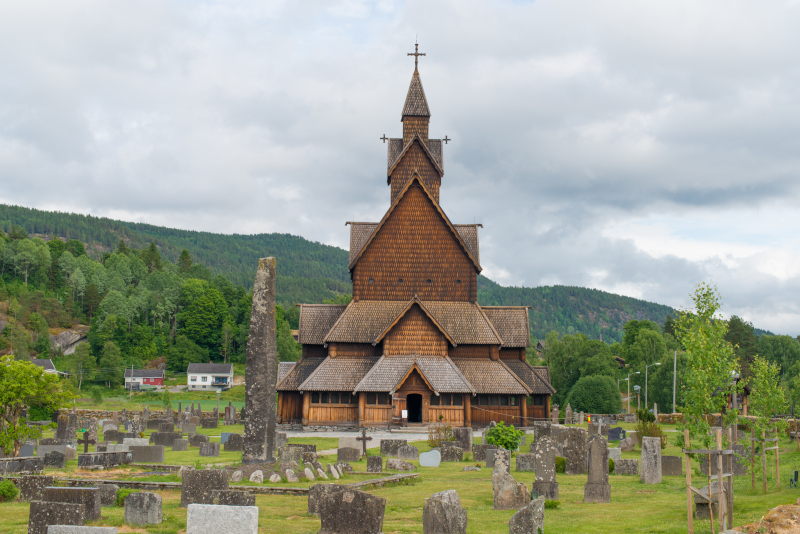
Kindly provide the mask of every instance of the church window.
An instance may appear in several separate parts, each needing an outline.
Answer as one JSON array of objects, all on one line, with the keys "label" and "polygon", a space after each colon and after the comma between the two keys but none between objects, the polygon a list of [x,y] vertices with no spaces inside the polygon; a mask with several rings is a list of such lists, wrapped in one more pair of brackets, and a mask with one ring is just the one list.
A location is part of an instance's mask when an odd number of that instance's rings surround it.
[{"label": "church window", "polygon": [[451,395],[447,394],[443,395],[442,396],[442,405],[445,406],[450,406],[451,404]]},{"label": "church window", "polygon": [[512,395],[509,399],[510,401],[510,406],[518,406],[517,399],[517,397],[513,396]]},{"label": "church window", "polygon": [[339,404],[339,393],[337,392],[332,392],[330,393],[329,402],[331,404]]},{"label": "church window", "polygon": [[461,284],[461,280],[459,279],[457,279],[456,282],[456,284]]},{"label": "church window", "polygon": [[503,395],[501,396],[500,397],[500,405],[503,406],[509,406],[509,398],[507,395]]},{"label": "church window", "polygon": [[399,284],[402,284],[403,283],[403,279],[401,278],[399,278],[398,281]]},{"label": "church window", "polygon": [[318,404],[319,402],[319,396],[320,396],[318,392],[312,392],[311,397],[311,402],[315,404]]},{"label": "church window", "polygon": [[540,395],[535,395],[533,399],[533,405],[536,406],[544,406],[544,396]]},{"label": "church window", "polygon": [[499,406],[500,404],[499,395],[491,395],[490,398],[490,403],[488,403],[492,406]]},{"label": "church window", "polygon": [[431,279],[427,279],[426,282],[427,284],[431,284]]},{"label": "church window", "polygon": [[430,405],[433,406],[439,406],[440,404],[440,397],[435,395],[432,395],[430,399]]},{"label": "church window", "polygon": [[377,394],[375,393],[368,393],[367,396],[367,404],[373,405],[376,404]]},{"label": "church window", "polygon": [[479,400],[477,396],[472,396],[470,400],[471,405],[473,406],[477,406],[479,402]]},{"label": "church window", "polygon": [[323,404],[327,404],[329,401],[329,396],[328,392],[322,392],[320,402]]},{"label": "church window", "polygon": [[489,397],[486,395],[481,395],[480,398],[480,405],[483,406],[488,406],[489,404]]},{"label": "church window", "polygon": [[369,283],[372,284],[374,283],[374,279],[373,278],[369,278]]},{"label": "church window", "polygon": [[462,406],[462,395],[453,395],[453,400],[452,404],[455,406]]},{"label": "church window", "polygon": [[386,405],[391,404],[390,396],[386,393],[379,393],[378,396],[378,404],[382,405]]}]

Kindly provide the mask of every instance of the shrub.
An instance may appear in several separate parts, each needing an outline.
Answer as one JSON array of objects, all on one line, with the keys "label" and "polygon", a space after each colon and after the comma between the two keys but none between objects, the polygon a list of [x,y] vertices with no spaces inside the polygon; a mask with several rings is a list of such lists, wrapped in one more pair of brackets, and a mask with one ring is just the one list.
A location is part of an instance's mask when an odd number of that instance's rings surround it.
[{"label": "shrub", "polygon": [[52,416],[52,410],[38,405],[33,405],[29,407],[28,413],[28,417],[30,421],[47,421],[51,420]]},{"label": "shrub", "polygon": [[130,494],[138,492],[138,490],[130,489],[127,488],[117,489],[116,504],[120,507],[124,507],[126,497]]},{"label": "shrub", "polygon": [[560,474],[564,474],[565,472],[566,461],[564,457],[559,457],[557,456],[555,460],[556,473]]},{"label": "shrub", "polygon": [[13,500],[19,492],[18,488],[9,480],[0,481],[0,502],[5,502]]},{"label": "shrub", "polygon": [[655,415],[647,410],[639,410],[636,412],[638,421],[643,421],[651,423],[655,421]]},{"label": "shrub", "polygon": [[433,423],[428,426],[428,443],[431,448],[439,447],[442,441],[450,441],[454,440],[454,433],[451,425],[446,425]]},{"label": "shrub", "polygon": [[102,389],[98,386],[93,386],[90,390],[90,395],[92,399],[95,404],[100,404],[103,400],[103,393]]},{"label": "shrub", "polygon": [[524,432],[518,430],[512,425],[506,426],[502,420],[494,427],[489,430],[486,435],[486,441],[490,444],[500,446],[510,451],[514,451],[517,450],[524,434]]},{"label": "shrub", "polygon": [[595,375],[581,377],[570,390],[568,402],[573,407],[573,413],[578,412],[609,414],[618,413],[622,406],[621,397],[615,381],[611,377]]},{"label": "shrub", "polygon": [[613,459],[611,458],[609,458],[609,466],[608,471],[609,469],[609,474],[614,474],[615,470],[615,463]]},{"label": "shrub", "polygon": [[560,501],[556,500],[545,500],[545,503],[544,508],[547,509],[557,509],[560,505]]},{"label": "shrub", "polygon": [[637,424],[636,429],[636,439],[641,446],[643,436],[644,437],[658,437],[661,441],[661,449],[665,448],[667,444],[667,436],[662,431],[660,425],[654,422],[647,422],[640,419]]}]

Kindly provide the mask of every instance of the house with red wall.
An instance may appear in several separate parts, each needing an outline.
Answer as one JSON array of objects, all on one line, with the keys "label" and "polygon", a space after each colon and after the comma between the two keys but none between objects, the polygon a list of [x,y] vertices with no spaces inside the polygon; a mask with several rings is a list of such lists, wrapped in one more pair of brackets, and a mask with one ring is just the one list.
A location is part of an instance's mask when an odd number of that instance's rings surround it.
[{"label": "house with red wall", "polygon": [[140,386],[156,386],[163,387],[164,383],[165,374],[163,370],[125,369],[125,387],[128,388],[133,384],[137,384]]}]

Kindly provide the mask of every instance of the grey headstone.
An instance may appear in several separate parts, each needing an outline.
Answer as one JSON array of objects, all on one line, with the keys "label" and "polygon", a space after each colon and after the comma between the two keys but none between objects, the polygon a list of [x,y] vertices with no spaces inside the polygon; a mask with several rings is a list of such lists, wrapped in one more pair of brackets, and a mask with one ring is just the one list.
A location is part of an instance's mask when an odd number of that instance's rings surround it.
[{"label": "grey headstone", "polygon": [[222,432],[220,438],[220,442],[221,444],[225,444],[232,433],[228,432]]},{"label": "grey headstone", "polygon": [[494,455],[497,450],[496,446],[490,447],[484,450],[485,457],[486,467],[492,469],[494,468]]},{"label": "grey headstone", "polygon": [[[258,534],[258,524],[259,508],[254,506],[232,506],[197,504],[190,504],[187,511],[187,534],[202,534],[234,532],[238,534]],[[233,525],[236,530],[231,530]]]},{"label": "grey headstone", "polygon": [[361,451],[357,449],[351,448],[342,448],[337,450],[337,461],[342,462],[358,462],[361,456]]},{"label": "grey headstone", "polygon": [[25,444],[20,447],[19,453],[18,457],[33,457],[34,455],[34,451],[35,447],[34,446],[29,444]]},{"label": "grey headstone", "polygon": [[358,441],[356,437],[340,437],[338,447],[339,449],[344,448],[352,448],[356,449],[361,450],[362,448],[361,442]]},{"label": "grey headstone", "polygon": [[120,487],[115,484],[105,483],[101,483],[96,485],[100,496],[100,501],[101,507],[108,507],[116,505],[116,500],[117,492]]},{"label": "grey headstone", "polygon": [[610,486],[608,482],[608,449],[606,440],[602,435],[596,434],[590,437],[588,441],[588,480],[584,487],[584,503],[597,502],[599,503],[610,502]]},{"label": "grey headstone", "polygon": [[558,500],[559,488],[556,478],[556,469],[555,465],[556,451],[551,439],[548,436],[544,436],[535,442],[535,448],[532,454],[533,458],[533,464],[535,475],[533,490],[538,496],[542,496],[548,500]]},{"label": "grey headstone", "polygon": [[529,472],[535,472],[535,464],[534,460],[535,454],[533,453],[517,453],[516,458],[516,471]]},{"label": "grey headstone", "polygon": [[472,451],[473,447],[473,429],[470,427],[459,427],[453,429],[454,437],[457,444],[464,452]]},{"label": "grey headstone", "polygon": [[617,447],[618,448],[609,448],[609,458],[615,462],[615,463],[621,459],[621,448]]},{"label": "grey headstone", "polygon": [[173,443],[176,439],[182,439],[182,432],[153,432],[150,436],[150,443],[153,445],[159,445],[167,447],[171,447]]},{"label": "grey headstone", "polygon": [[196,424],[187,422],[184,422],[183,426],[182,427],[182,432],[188,435],[191,435],[196,434]]},{"label": "grey headstone", "polygon": [[106,447],[106,452],[130,452],[130,446],[125,444],[108,443]]},{"label": "grey headstone", "polygon": [[[414,465],[406,461],[393,458],[386,459],[386,470],[407,471],[412,471],[416,469]],[[422,453],[420,462],[422,462],[422,456],[427,453]],[[431,452],[438,452],[436,451],[428,451]]]},{"label": "grey headstone", "polygon": [[348,488],[332,492],[323,497],[318,508],[321,520],[321,532],[326,533],[371,534],[380,534],[383,530],[383,521],[385,512],[386,500],[371,494]]},{"label": "grey headstone", "polygon": [[47,534],[48,527],[51,525],[71,525],[80,526],[84,525],[85,519],[85,506],[82,504],[40,501],[32,501],[30,507],[28,527],[28,534]]},{"label": "grey headstone", "polygon": [[30,475],[28,476],[21,476],[17,481],[17,486],[19,490],[19,496],[20,500],[25,501],[43,500],[44,496],[44,489],[55,484],[56,478],[52,476],[40,476]]},{"label": "grey headstone", "polygon": [[425,498],[423,510],[423,534],[466,534],[467,522],[467,512],[462,506],[456,490],[448,490],[433,494],[430,498]]},{"label": "grey headstone", "polygon": [[135,446],[131,447],[131,451],[133,460],[133,463],[156,464],[164,462],[165,447],[160,445],[154,445],[150,446]]},{"label": "grey headstone", "polygon": [[213,493],[215,504],[227,506],[255,506],[255,494],[246,491],[236,490],[215,490]]},{"label": "grey headstone", "polygon": [[541,496],[532,501],[514,514],[509,522],[509,534],[530,534],[543,533],[545,519],[544,515],[545,497]]},{"label": "grey headstone", "polygon": [[98,488],[84,487],[44,487],[43,501],[77,504],[84,504],[85,519],[92,521],[99,519],[101,514],[100,494]]},{"label": "grey headstone", "polygon": [[117,527],[103,527],[81,526],[57,525],[51,525],[47,527],[47,534],[117,534]]},{"label": "grey headstone", "polygon": [[204,457],[218,457],[220,453],[220,443],[214,443],[208,442],[206,443],[201,443],[199,449],[199,456]]},{"label": "grey headstone", "polygon": [[493,506],[495,510],[517,510],[525,506],[530,502],[531,497],[524,483],[517,483],[513,476],[506,471],[506,467],[503,460],[495,466],[492,473],[493,495]]},{"label": "grey headstone", "polygon": [[639,476],[639,459],[621,459],[615,462],[615,475],[620,475]]},{"label": "grey headstone", "polygon": [[382,467],[383,461],[382,457],[378,456],[367,456],[367,472],[378,473],[382,472]]},{"label": "grey headstone", "polygon": [[[199,434],[195,434],[189,437],[189,443],[191,447],[199,447],[203,443],[207,443],[210,441],[208,435]],[[181,438],[176,438],[179,439]]]},{"label": "grey headstone", "polygon": [[459,462],[463,460],[463,451],[460,447],[454,446],[449,446],[441,449],[441,462]]},{"label": "grey headstone", "polygon": [[178,439],[173,442],[172,449],[174,451],[187,451],[189,446],[189,441],[185,439]]},{"label": "grey headstone", "polygon": [[471,449],[473,454],[473,460],[477,462],[486,461],[486,451],[488,447],[494,449],[497,447],[493,445],[479,444],[474,444]]},{"label": "grey headstone", "polygon": [[320,514],[320,506],[323,499],[333,492],[341,491],[347,488],[347,485],[331,484],[315,484],[309,488],[308,503],[308,513],[312,515],[319,516]]},{"label": "grey headstone", "polygon": [[[437,450],[430,450],[430,451],[420,454],[419,457],[420,466],[425,467],[439,467],[441,460],[441,453]],[[388,469],[388,463],[387,466]]]},{"label": "grey headstone", "polygon": [[587,474],[587,469],[586,457],[587,453],[587,432],[583,428],[571,427],[567,432],[566,441],[564,445],[565,471],[565,475],[572,475]]},{"label": "grey headstone", "polygon": [[123,439],[123,445],[136,446],[146,446],[150,445],[149,438],[131,438],[127,437]]},{"label": "grey headstone", "polygon": [[619,441],[626,438],[626,432],[623,428],[619,427],[611,427],[608,432],[608,441]]},{"label": "grey headstone", "polygon": [[682,463],[682,458],[678,456],[662,456],[661,459],[662,476],[683,476]]},{"label": "grey headstone", "polygon": [[627,438],[620,440],[620,449],[624,452],[631,452],[635,450],[636,442],[634,438],[627,437]]},{"label": "grey headstone", "polygon": [[389,439],[385,440],[381,440],[380,447],[380,455],[383,457],[398,457],[398,450],[400,446],[407,445],[407,440],[393,439]]},{"label": "grey headstone", "polygon": [[213,490],[229,490],[229,480],[224,470],[186,470],[183,474],[181,489],[181,507],[184,508],[191,504],[213,504]]},{"label": "grey headstone", "polygon": [[170,422],[161,422],[158,428],[159,432],[168,433],[173,433],[174,431],[174,424]]},{"label": "grey headstone", "polygon": [[52,451],[45,454],[44,459],[44,464],[46,467],[50,467],[58,469],[64,469],[66,464],[66,454],[58,451]]},{"label": "grey headstone", "polygon": [[243,437],[239,434],[234,434],[229,435],[227,440],[224,446],[224,450],[227,451],[242,452],[243,448]]},{"label": "grey headstone", "polygon": [[640,478],[641,482],[647,484],[659,484],[662,479],[661,452],[661,439],[657,437],[642,437],[642,444]]},{"label": "grey headstone", "polygon": [[272,257],[260,259],[254,282],[252,305],[246,356],[246,385],[245,408],[247,415],[244,432],[243,463],[255,463],[274,462],[276,457],[274,447],[275,443],[277,359],[275,310],[276,284],[276,260]]},{"label": "grey headstone", "polygon": [[36,456],[41,458],[45,457],[47,453],[54,451],[58,451],[66,456],[66,452],[67,446],[62,444],[51,445],[45,444],[40,444],[37,451]]},{"label": "grey headstone", "polygon": [[397,455],[398,459],[409,460],[415,460],[419,458],[419,452],[418,448],[412,445],[404,445],[399,447],[397,451]]}]

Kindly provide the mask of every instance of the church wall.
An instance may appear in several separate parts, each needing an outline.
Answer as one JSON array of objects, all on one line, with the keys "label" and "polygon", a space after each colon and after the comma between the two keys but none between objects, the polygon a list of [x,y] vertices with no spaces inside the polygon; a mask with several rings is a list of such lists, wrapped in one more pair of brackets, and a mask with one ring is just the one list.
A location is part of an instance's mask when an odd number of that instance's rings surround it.
[{"label": "church wall", "polygon": [[363,356],[367,357],[378,356],[382,355],[382,349],[380,345],[374,346],[368,343],[364,344],[350,343],[330,343],[328,347],[328,353],[330,357],[353,356]]},{"label": "church wall", "polygon": [[457,346],[449,348],[449,356],[452,358],[491,358],[491,345],[457,345]]},{"label": "church wall", "polygon": [[416,295],[422,300],[457,301],[477,301],[477,274],[473,264],[421,188],[414,186],[407,193],[364,252],[353,270],[353,295],[356,300],[409,300]]},{"label": "church wall", "polygon": [[413,145],[403,157],[391,175],[390,181],[391,191],[391,202],[393,203],[406,184],[411,178],[415,172],[418,173],[423,184],[437,203],[439,202],[439,190],[441,183],[441,177],[426,153],[419,143],[419,141],[415,141]]},{"label": "church wall", "polygon": [[302,417],[302,407],[303,399],[299,392],[279,392],[279,405],[280,409],[278,415],[279,419],[283,422],[300,421]]},{"label": "church wall", "polygon": [[525,361],[525,348],[502,348],[501,346],[499,353],[499,358],[503,360],[520,360]]},{"label": "church wall", "polygon": [[407,116],[403,118],[403,145],[405,146],[416,133],[423,139],[428,139],[429,121],[428,117]]},{"label": "church wall", "polygon": [[408,355],[415,354],[423,356],[447,356],[448,341],[417,304],[414,304],[383,339],[384,355],[388,356],[395,355]]},{"label": "church wall", "polygon": [[327,357],[328,353],[327,349],[321,345],[302,345],[302,357]]}]

